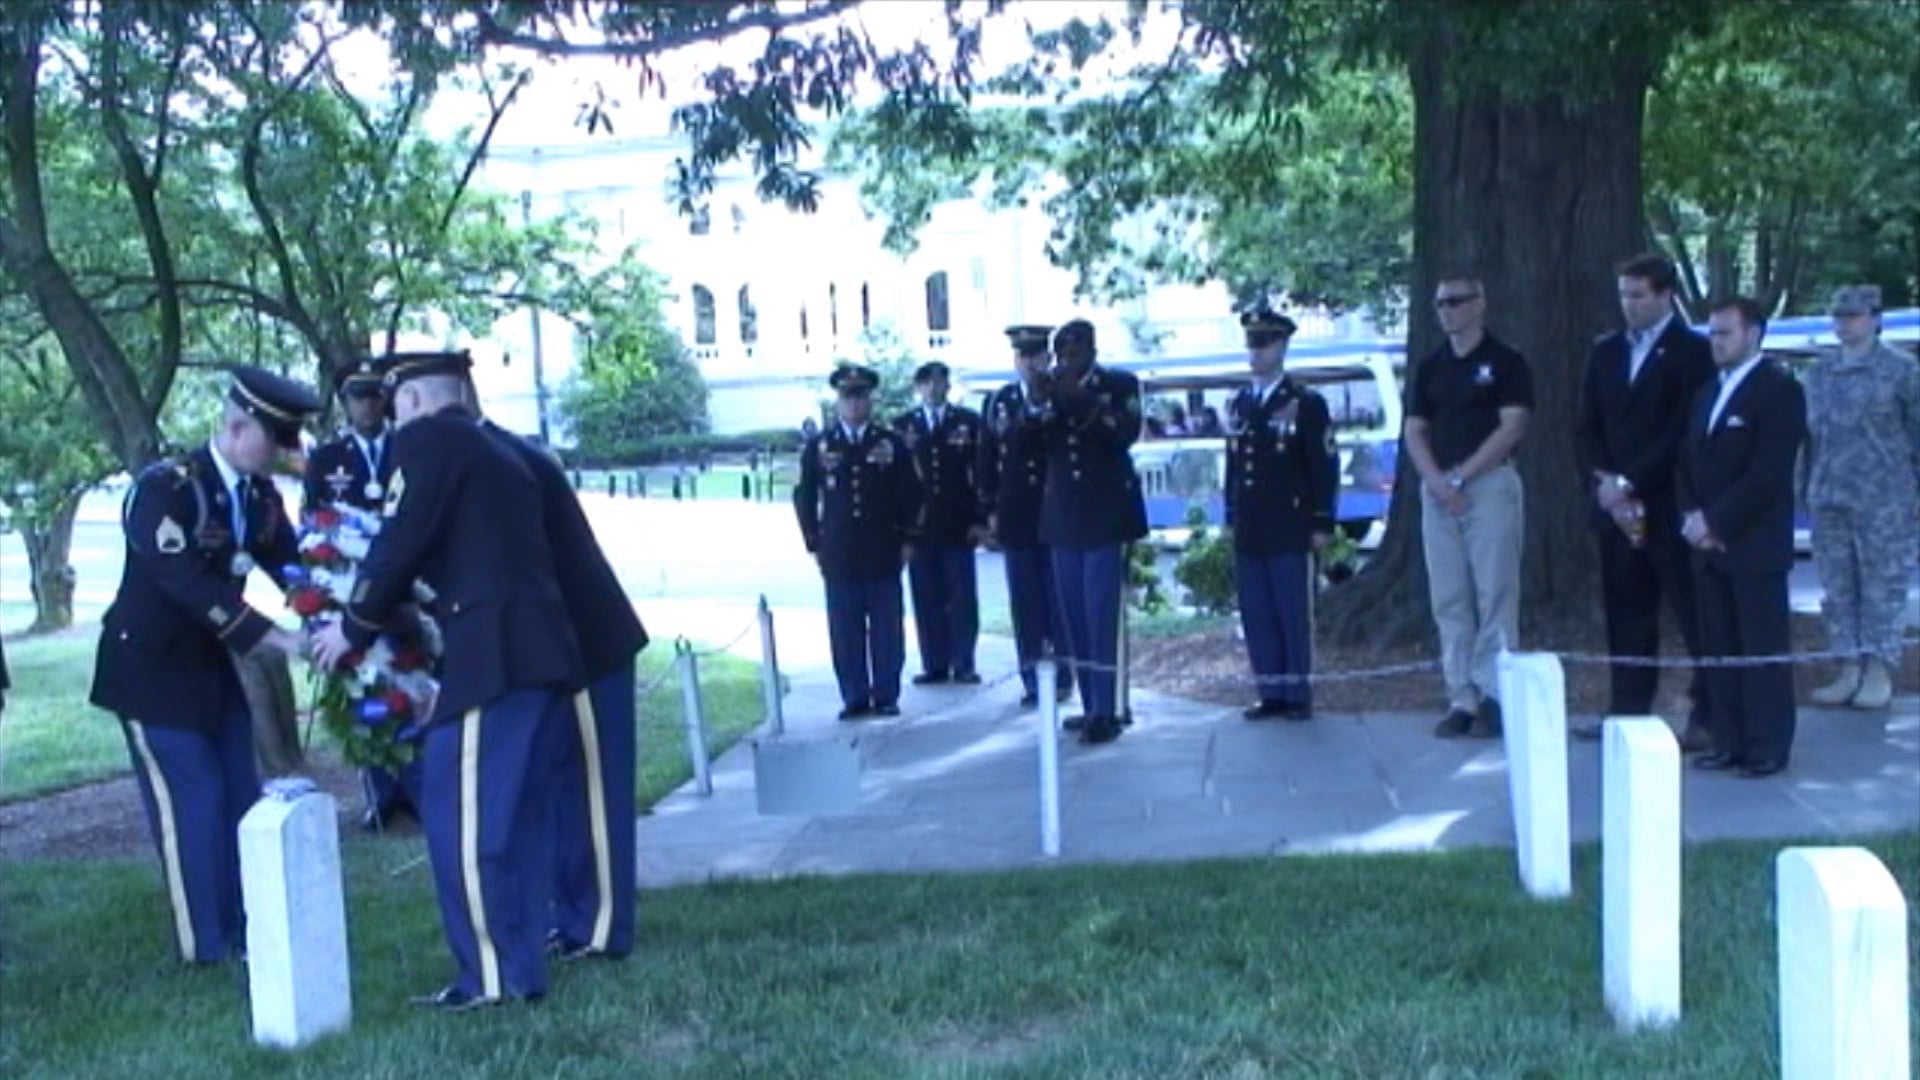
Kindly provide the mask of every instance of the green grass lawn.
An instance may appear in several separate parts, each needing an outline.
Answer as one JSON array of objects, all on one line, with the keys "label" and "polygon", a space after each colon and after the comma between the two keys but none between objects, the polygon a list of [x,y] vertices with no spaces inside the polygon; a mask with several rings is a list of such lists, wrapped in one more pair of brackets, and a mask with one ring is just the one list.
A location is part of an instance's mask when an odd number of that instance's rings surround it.
[{"label": "green grass lawn", "polygon": [[[1509,851],[1483,850],[1438,855],[1307,857],[918,877],[819,879],[681,888],[642,896],[640,952],[628,962],[560,966],[547,1002],[448,1018],[407,1009],[403,997],[440,985],[449,971],[424,867],[394,875],[372,845],[349,846],[348,887],[356,1017],[352,1031],[289,1057],[251,1047],[242,967],[187,970],[171,960],[163,898],[145,861],[9,865],[0,892],[8,917],[0,931],[0,1073],[12,1077],[580,1077],[720,1076],[871,1077],[1760,1077],[1778,1074],[1772,859],[1780,843],[1734,842],[1688,848],[1685,886],[1684,1021],[1667,1034],[1616,1034],[1600,997],[1597,849],[1577,850],[1575,901],[1534,903],[1516,885]],[[1920,834],[1870,842],[1901,881],[1920,879]]]},{"label": "green grass lawn", "polygon": [[[87,703],[97,628],[80,628],[58,635],[8,641],[7,657],[14,687],[0,721],[0,801],[10,801],[126,772],[130,768],[125,744],[114,718]],[[680,688],[677,678],[669,678],[638,702],[641,728],[637,795],[644,808],[685,782],[692,773],[686,750]],[[764,720],[758,666],[730,656],[702,658],[700,669],[710,754],[715,757]],[[643,687],[672,664],[671,650],[662,642],[641,653],[638,675]],[[295,692],[304,706],[309,682],[296,664]],[[324,736],[316,732],[315,741],[331,753]]]}]

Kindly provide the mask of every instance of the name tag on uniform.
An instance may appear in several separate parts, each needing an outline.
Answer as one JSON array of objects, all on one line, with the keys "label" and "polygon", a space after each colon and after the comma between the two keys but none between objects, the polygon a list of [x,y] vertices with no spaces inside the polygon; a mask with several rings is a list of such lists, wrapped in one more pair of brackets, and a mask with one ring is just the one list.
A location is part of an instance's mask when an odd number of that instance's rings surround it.
[{"label": "name tag on uniform", "polygon": [[1490,363],[1481,363],[1476,369],[1473,382],[1477,385],[1482,386],[1491,385],[1493,381],[1493,375]]}]

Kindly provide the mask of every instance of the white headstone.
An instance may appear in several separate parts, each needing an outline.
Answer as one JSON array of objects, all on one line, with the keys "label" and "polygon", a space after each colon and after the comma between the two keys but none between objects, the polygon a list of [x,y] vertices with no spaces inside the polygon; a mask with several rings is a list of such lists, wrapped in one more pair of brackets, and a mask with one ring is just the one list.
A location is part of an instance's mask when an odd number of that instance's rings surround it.
[{"label": "white headstone", "polygon": [[248,969],[255,1043],[280,1048],[299,1048],[326,1034],[348,1028],[352,1016],[336,803],[328,794],[315,791],[287,799],[265,797],[246,813],[238,829],[244,902],[247,915]]},{"label": "white headstone", "polygon": [[1498,668],[1506,750],[1520,879],[1530,895],[1544,899],[1566,898],[1571,892],[1571,867],[1564,675],[1557,655],[1538,653],[1501,653]]},{"label": "white headstone", "polygon": [[1781,1064],[1783,1080],[1908,1080],[1910,1075],[1909,984],[1906,904],[1892,875],[1874,854],[1857,847],[1784,849],[1776,858]]},{"label": "white headstone", "polygon": [[1666,722],[1658,717],[1620,717],[1605,721],[1603,754],[1603,960],[1605,1000],[1620,1030],[1669,1026],[1680,1017],[1681,806],[1679,746]]}]

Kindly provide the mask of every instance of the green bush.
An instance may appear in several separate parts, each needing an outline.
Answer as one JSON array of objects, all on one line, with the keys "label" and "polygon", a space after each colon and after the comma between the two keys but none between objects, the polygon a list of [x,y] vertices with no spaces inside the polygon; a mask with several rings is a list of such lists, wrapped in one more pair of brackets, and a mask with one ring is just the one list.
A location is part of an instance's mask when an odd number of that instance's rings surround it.
[{"label": "green bush", "polygon": [[1204,614],[1225,615],[1237,610],[1237,598],[1234,577],[1233,537],[1230,529],[1212,530],[1207,527],[1204,511],[1196,507],[1189,510],[1187,522],[1193,531],[1173,570],[1174,580],[1185,589],[1188,603]]}]

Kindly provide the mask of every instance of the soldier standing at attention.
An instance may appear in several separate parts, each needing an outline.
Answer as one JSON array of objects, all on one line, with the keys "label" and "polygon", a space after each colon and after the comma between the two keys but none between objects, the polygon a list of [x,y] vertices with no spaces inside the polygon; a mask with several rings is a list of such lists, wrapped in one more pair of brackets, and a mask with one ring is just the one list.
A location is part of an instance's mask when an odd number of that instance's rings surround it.
[{"label": "soldier standing at attention", "polygon": [[1249,721],[1273,717],[1304,721],[1312,716],[1311,688],[1306,679],[1312,668],[1313,553],[1329,543],[1333,537],[1338,464],[1327,403],[1319,394],[1283,374],[1285,352],[1297,324],[1263,306],[1242,316],[1253,380],[1228,405],[1225,510],[1235,549],[1235,582],[1251,665],[1258,682],[1259,700],[1243,713]]},{"label": "soldier standing at attention", "polygon": [[564,727],[571,719],[572,692],[584,683],[580,654],[562,597],[539,484],[520,457],[481,427],[464,405],[464,355],[418,354],[397,358],[384,376],[394,402],[393,469],[382,509],[387,523],[373,540],[342,619],[315,634],[315,659],[329,669],[350,651],[367,649],[418,578],[431,588],[444,643],[438,695],[424,737],[422,818],[443,924],[458,969],[454,982],[414,1003],[448,1011],[544,997],[547,986],[545,953],[554,878],[553,815]]},{"label": "soldier standing at attention", "polygon": [[949,368],[936,360],[919,366],[913,380],[923,405],[894,419],[894,430],[905,440],[921,482],[924,499],[921,530],[908,568],[922,669],[913,679],[914,685],[975,684],[981,681],[974,664],[979,620],[974,546],[985,528],[975,478],[983,426],[980,415],[969,409],[948,404]]},{"label": "soldier standing at attention", "polygon": [[1049,546],[1067,637],[1087,712],[1079,728],[1082,742],[1093,744],[1113,741],[1125,727],[1118,704],[1116,667],[1123,619],[1127,545],[1147,534],[1144,502],[1129,450],[1142,428],[1141,394],[1135,376],[1098,367],[1094,328],[1084,320],[1073,320],[1056,331],[1052,344],[1057,366],[1035,389],[1043,412],[1048,458],[1040,537]]},{"label": "soldier standing at attention", "polygon": [[259,795],[250,709],[236,671],[237,655],[272,649],[291,656],[304,650],[304,641],[244,603],[244,580],[257,563],[284,589],[284,568],[297,562],[297,538],[267,472],[280,450],[297,448],[301,421],[319,410],[320,402],[306,387],[255,367],[236,367],[219,426],[207,445],[185,456],[149,465],[135,480],[122,511],[126,550],[122,581],[103,620],[90,701],[119,716],[162,869],[180,956],[188,962],[212,964],[244,950],[237,827]]},{"label": "soldier standing at attention", "polygon": [[344,505],[375,513],[380,510],[391,466],[387,453],[386,401],[380,375],[369,362],[362,362],[339,378],[337,392],[349,425],[330,441],[321,444],[309,454],[303,483],[305,511]]},{"label": "soldier standing at attention", "polygon": [[[386,412],[387,404],[381,373],[371,362],[362,362],[339,377],[337,390],[348,424],[335,438],[316,447],[308,456],[303,485],[303,512],[344,506],[378,514],[391,473]],[[420,763],[417,757],[396,774],[375,766],[361,769],[364,806],[360,824],[363,829],[376,832],[406,813],[418,818]]]},{"label": "soldier standing at attention", "polygon": [[[1058,598],[1054,588],[1049,549],[1039,536],[1047,457],[1044,424],[1032,389],[1050,365],[1049,341],[1051,326],[1015,326],[1006,330],[1014,348],[1015,380],[995,392],[988,401],[977,470],[981,502],[996,543],[1002,548],[1023,694],[1020,706],[1033,709],[1039,702],[1034,664],[1047,657],[1061,658],[1067,653]],[[1056,696],[1063,701],[1072,696],[1072,666],[1060,664]]]},{"label": "soldier standing at attention", "polygon": [[1799,486],[1804,503],[1811,509],[1813,552],[1825,595],[1823,606],[1830,651],[1855,654],[1859,659],[1843,661],[1835,680],[1811,693],[1814,704],[1886,709],[1892,700],[1892,675],[1902,651],[1899,624],[1920,530],[1920,368],[1913,358],[1880,341],[1881,296],[1878,286],[1862,285],[1838,289],[1830,306],[1839,346],[1819,358],[1806,379],[1808,438],[1800,465]]},{"label": "soldier standing at attention", "polygon": [[804,445],[793,500],[803,540],[821,568],[825,584],[831,654],[842,701],[841,720],[856,720],[871,716],[896,716],[905,649],[900,572],[910,559],[921,516],[921,489],[908,448],[899,436],[872,421],[872,394],[879,382],[877,374],[864,366],[844,365],[835,371],[828,382],[838,395],[838,420]]}]

